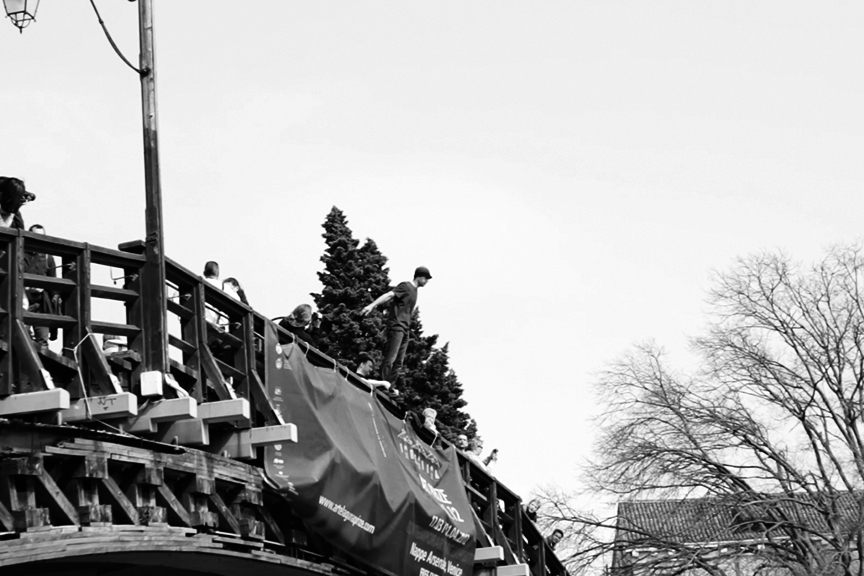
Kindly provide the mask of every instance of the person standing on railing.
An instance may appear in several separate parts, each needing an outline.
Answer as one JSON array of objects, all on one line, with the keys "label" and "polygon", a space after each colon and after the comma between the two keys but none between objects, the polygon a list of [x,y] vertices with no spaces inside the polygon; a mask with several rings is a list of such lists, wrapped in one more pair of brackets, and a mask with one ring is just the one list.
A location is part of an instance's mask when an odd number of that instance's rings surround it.
[{"label": "person standing on railing", "polygon": [[25,228],[23,218],[20,213],[20,208],[28,202],[35,200],[36,195],[27,191],[23,181],[17,178],[11,177],[0,176],[0,227],[5,228],[16,228],[22,230]]},{"label": "person standing on railing", "polygon": [[[25,289],[26,296],[29,302],[28,310],[35,313],[46,314],[59,314],[61,304],[60,295],[55,291],[50,291],[35,287]],[[52,255],[25,250],[23,266],[23,273],[52,277],[57,277],[55,260]],[[56,329],[50,329],[45,326],[33,326],[32,330],[35,343],[40,346],[47,347],[49,338],[53,341],[57,336]],[[45,235],[45,230],[42,225],[35,224],[28,228],[30,232]]]},{"label": "person standing on railing", "polygon": [[390,302],[387,319],[387,342],[381,374],[382,379],[387,381],[395,386],[398,375],[398,370],[402,366],[407,348],[412,313],[416,304],[418,288],[425,286],[432,277],[427,267],[420,266],[415,271],[413,281],[400,283],[395,289],[380,296],[370,304],[362,309],[361,313],[365,316],[369,314],[378,306]]}]

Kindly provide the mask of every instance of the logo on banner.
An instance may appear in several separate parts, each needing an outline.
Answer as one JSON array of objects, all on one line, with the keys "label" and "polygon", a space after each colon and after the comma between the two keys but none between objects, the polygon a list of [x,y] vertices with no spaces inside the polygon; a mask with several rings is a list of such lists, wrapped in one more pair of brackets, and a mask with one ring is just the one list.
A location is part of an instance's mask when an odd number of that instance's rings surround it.
[{"label": "logo on banner", "polygon": [[441,470],[442,464],[435,452],[424,443],[418,439],[408,425],[403,424],[403,428],[397,437],[400,454],[415,466],[422,489],[441,507],[447,517],[432,516],[429,528],[462,545],[468,540],[470,536],[455,526],[465,522],[457,508],[446,491],[433,485],[441,478]]},{"label": "logo on banner", "polygon": [[440,473],[441,463],[433,450],[428,447],[411,432],[409,432],[407,428],[403,423],[403,427],[397,438],[399,442],[399,448],[400,454],[407,459],[419,470],[423,472],[428,476],[436,481],[440,480]]}]

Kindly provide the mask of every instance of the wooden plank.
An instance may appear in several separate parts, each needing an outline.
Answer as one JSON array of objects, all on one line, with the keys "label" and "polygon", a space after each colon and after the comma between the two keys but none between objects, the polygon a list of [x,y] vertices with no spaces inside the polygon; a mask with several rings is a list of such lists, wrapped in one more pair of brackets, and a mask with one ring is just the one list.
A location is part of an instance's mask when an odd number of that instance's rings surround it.
[{"label": "wooden plank", "polygon": [[228,378],[239,379],[244,379],[246,375],[244,371],[238,369],[220,360],[216,359],[216,363],[219,369],[224,376]]},{"label": "wooden plank", "polygon": [[266,506],[262,506],[257,509],[264,521],[266,525],[280,544],[285,545],[286,543],[285,536]]},{"label": "wooden plank", "polygon": [[165,259],[166,265],[166,276],[168,280],[180,286],[193,286],[201,281],[201,277],[197,274],[186,268],[177,262],[167,256]]},{"label": "wooden plank", "polygon": [[132,325],[100,321],[92,321],[91,323],[92,331],[96,333],[109,334],[114,334],[131,338],[137,336],[141,331],[140,327]]},{"label": "wooden plank", "polygon": [[185,320],[188,320],[194,317],[194,312],[180,303],[170,298],[167,303],[168,311],[172,313]]},{"label": "wooden plank", "polygon": [[77,320],[71,316],[46,314],[24,311],[22,317],[28,326],[42,326],[60,328],[71,328],[77,325]]},{"label": "wooden plank", "polygon": [[169,359],[169,363],[170,367],[172,373],[180,377],[186,377],[195,380],[197,380],[199,376],[198,372],[190,367],[183,364],[173,359]]},{"label": "wooden plank", "polygon": [[32,385],[38,390],[52,390],[54,386],[51,376],[44,368],[36,350],[36,346],[31,339],[29,332],[20,319],[16,319],[11,325],[12,337],[12,342],[16,358],[18,361],[20,370],[26,375]]},{"label": "wooden plank", "polygon": [[[487,533],[484,531],[479,531],[476,535],[476,539],[481,547],[490,547],[494,546],[494,543]],[[473,505],[471,511],[475,526],[479,527],[483,525]]]},{"label": "wooden plank", "polygon": [[94,334],[88,333],[80,344],[80,348],[86,361],[86,365],[97,387],[91,386],[91,392],[99,392],[105,395],[118,395],[123,392],[118,379],[112,372],[101,350]]},{"label": "wooden plank", "polygon": [[76,288],[76,282],[67,278],[60,278],[51,276],[47,276],[38,274],[24,273],[23,275],[24,283],[26,288],[40,288],[63,293],[68,293]]},{"label": "wooden plank", "polygon": [[[109,477],[107,462],[107,455],[103,454],[86,455],[79,467],[73,475],[74,478],[81,478],[96,479]],[[55,447],[45,447],[47,448],[58,449]]]},{"label": "wooden plank", "polygon": [[[207,325],[204,313],[204,296],[203,283],[198,278],[191,289],[192,299],[188,306],[195,312],[194,317],[186,322],[182,333],[184,340],[195,343],[198,352],[184,359],[184,362],[197,369],[199,374],[204,370],[201,361],[201,351],[207,347]],[[200,377],[196,379],[193,395],[199,402],[203,402],[207,394],[205,387],[206,378]]]},{"label": "wooden plank", "polygon": [[103,420],[137,415],[137,396],[131,393],[123,392],[119,394],[82,398],[71,404],[69,408],[61,412],[62,422],[74,422],[90,420]]},{"label": "wooden plank", "polygon": [[113,478],[108,477],[101,479],[101,483],[107,490],[110,495],[129,521],[133,524],[139,524],[139,516],[137,510],[116,483]]},{"label": "wooden plank", "polygon": [[220,495],[214,491],[214,492],[209,495],[209,499],[215,506],[218,513],[226,522],[234,533],[241,536],[241,530],[239,522],[225,504]]},{"label": "wooden plank", "polygon": [[47,508],[34,508],[19,509],[12,512],[14,523],[15,531],[20,532],[25,532],[43,527],[50,526],[50,514]]},{"label": "wooden plank", "polygon": [[130,362],[136,365],[141,363],[141,356],[138,352],[134,350],[129,349],[121,352],[114,353],[106,358],[116,358]]},{"label": "wooden plank", "polygon": [[167,486],[162,485],[157,488],[157,494],[161,496],[163,501],[167,504],[168,508],[176,514],[181,522],[187,526],[191,526],[191,519],[189,514],[180,501]]},{"label": "wooden plank", "polygon": [[[76,317],[78,321],[77,330],[73,331],[76,344],[81,342],[87,335],[92,333],[92,306],[91,289],[90,285],[91,281],[91,272],[90,249],[85,249],[78,254],[75,259],[75,264],[71,274],[76,282],[78,287],[77,294],[78,308]],[[87,380],[81,382],[82,386],[87,385]]]},{"label": "wooden plank", "polygon": [[[42,454],[36,453],[29,456],[7,459],[0,461],[0,473],[9,476],[38,476],[40,472],[44,467],[44,460]],[[13,509],[18,507],[13,503]],[[27,505],[36,505],[34,502]]]},{"label": "wooden plank", "polygon": [[200,362],[211,387],[214,389],[219,400],[225,400],[237,398],[230,386],[224,379],[216,360],[209,348],[206,344],[202,344],[199,348]]},{"label": "wooden plank", "polygon": [[195,345],[188,342],[177,337],[172,334],[169,334],[169,345],[173,346],[185,353],[192,354],[198,351]]},{"label": "wooden plank", "polygon": [[12,515],[10,511],[6,508],[4,504],[0,500],[0,522],[7,531],[14,531],[14,520]]},{"label": "wooden plank", "polygon": [[63,410],[70,408],[70,397],[68,391],[61,389],[48,390],[19,394],[13,394],[4,398],[0,399],[0,416],[20,415]]},{"label": "wooden plank", "polygon": [[58,507],[68,519],[72,525],[76,525],[80,524],[78,514],[75,508],[58,486],[51,475],[43,468],[40,469],[40,473],[37,477],[50,496]]},{"label": "wooden plank", "polygon": [[[23,299],[24,295],[22,271],[24,267],[24,250],[20,231],[16,230],[14,237],[10,239],[3,254],[4,268],[10,273],[2,284],[4,301],[2,305],[8,312],[8,317],[4,322],[7,338],[11,335],[17,323],[23,313]],[[14,340],[11,339],[8,353],[4,355],[0,363],[2,370],[0,385],[0,397],[10,394],[16,391],[21,391],[20,387],[16,390],[14,385],[19,379],[16,368],[16,353]]]},{"label": "wooden plank", "polygon": [[145,260],[144,256],[118,250],[88,244],[91,254],[91,261],[95,264],[125,269],[126,268],[139,268]]},{"label": "wooden plank", "polygon": [[47,362],[48,365],[53,367],[55,366],[70,372],[77,372],[77,363],[73,360],[44,347],[38,347],[38,353],[41,359]]},{"label": "wooden plank", "polygon": [[255,506],[261,506],[263,503],[263,492],[259,489],[247,486],[244,486],[234,497],[232,504],[246,503]]},{"label": "wooden plank", "polygon": [[118,287],[99,285],[91,285],[91,297],[116,301],[128,302],[132,302],[139,298],[139,295],[136,291]]},{"label": "wooden plank", "polygon": [[241,339],[226,331],[219,330],[207,323],[207,329],[208,337],[213,337],[221,344],[225,345],[233,349],[239,349],[243,346],[243,342]]},{"label": "wooden plank", "polygon": [[125,355],[126,351],[107,355],[106,358],[109,364],[114,366],[124,371],[131,372],[134,368],[133,364],[129,361],[129,357]]},{"label": "wooden plank", "polygon": [[265,422],[269,425],[282,425],[286,423],[281,415],[275,408],[263,383],[258,375],[254,370],[250,370],[251,380],[251,391],[257,410],[264,416]]},{"label": "wooden plank", "polygon": [[25,231],[21,230],[21,235],[25,242],[25,247],[27,251],[44,253],[55,255],[68,255],[75,256],[86,248],[86,244],[50,235]]},{"label": "wooden plank", "polygon": [[[257,468],[241,462],[216,457],[206,452],[177,449],[176,453],[162,456],[164,464],[167,468],[197,473],[208,471],[222,478],[235,480],[239,483],[261,488],[262,480]],[[111,459],[145,464],[153,461],[154,453],[150,450],[137,448],[105,441],[98,441],[81,438],[75,438],[72,443],[64,443],[62,450],[69,450],[69,455],[78,455],[85,456],[95,454],[109,454]],[[46,451],[50,451],[51,447],[46,447]]]}]

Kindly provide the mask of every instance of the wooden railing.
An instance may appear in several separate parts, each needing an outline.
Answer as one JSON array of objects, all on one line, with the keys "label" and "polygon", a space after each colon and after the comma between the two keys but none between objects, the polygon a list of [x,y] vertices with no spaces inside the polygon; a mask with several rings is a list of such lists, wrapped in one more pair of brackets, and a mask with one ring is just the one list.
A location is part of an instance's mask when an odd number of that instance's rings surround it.
[{"label": "wooden railing", "polygon": [[[160,442],[177,444],[262,466],[257,447],[297,439],[293,425],[284,422],[268,396],[264,383],[264,337],[266,318],[172,260],[166,258],[167,334],[170,379],[152,378],[141,368],[144,354],[143,314],[148,304],[141,296],[144,242],[123,243],[117,250],[11,229],[0,230],[0,417],[45,424],[78,423],[89,426],[103,424],[103,429],[120,431]],[[478,547],[493,549],[500,546],[499,573],[530,574],[534,576],[566,576],[566,570],[522,510],[522,499],[460,452],[459,458],[464,480],[479,528]],[[41,288],[61,296],[62,305],[52,313],[37,313],[24,309],[26,288]],[[56,260],[57,277],[23,273],[25,252],[49,254]],[[36,345],[29,335],[32,326],[45,326],[62,331],[62,349],[58,352]],[[339,368],[353,385],[369,391],[363,380],[318,350],[306,346],[306,355],[314,365]],[[270,526],[271,532],[281,534],[282,545],[304,546],[303,530]],[[126,347],[104,354],[95,334],[118,335],[126,338]],[[393,413],[404,416],[386,395],[378,393],[380,401]],[[123,284],[93,283],[96,272]],[[294,342],[293,335],[277,327],[280,342]],[[101,314],[112,305],[115,312],[108,319]],[[432,442],[432,435],[422,428],[420,433]]]}]

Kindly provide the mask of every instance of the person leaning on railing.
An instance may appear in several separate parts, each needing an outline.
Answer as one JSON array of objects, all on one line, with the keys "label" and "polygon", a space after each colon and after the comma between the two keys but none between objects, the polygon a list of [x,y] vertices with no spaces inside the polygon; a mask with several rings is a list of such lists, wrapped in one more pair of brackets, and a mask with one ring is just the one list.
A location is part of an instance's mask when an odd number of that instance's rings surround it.
[{"label": "person leaning on railing", "polygon": [[547,545],[554,550],[559,542],[563,539],[564,534],[562,530],[556,528],[545,540]]},{"label": "person leaning on railing", "polygon": [[469,443],[469,450],[466,454],[466,456],[485,472],[489,473],[487,468],[480,456],[483,449],[483,439],[476,435]]},{"label": "person leaning on railing", "polygon": [[391,397],[398,395],[398,391],[391,389],[391,384],[387,381],[368,378],[372,374],[374,369],[374,365],[372,357],[365,353],[361,353],[358,357],[355,373],[371,388],[375,388],[384,390]]},{"label": "person leaning on railing", "polygon": [[222,289],[226,294],[248,306],[249,306],[249,302],[243,289],[239,282],[236,278],[231,277],[226,279],[222,282]]},{"label": "person leaning on railing", "polygon": [[533,498],[523,507],[525,514],[532,522],[537,523],[537,517],[541,504],[540,500],[537,498]]},{"label": "person leaning on railing", "polygon": [[463,434],[458,434],[456,441],[456,447],[464,452],[468,450],[469,444],[467,435]]},{"label": "person leaning on railing", "polygon": [[300,304],[294,309],[290,315],[281,319],[279,326],[313,347],[317,347],[317,342],[311,334],[307,331],[312,321],[312,307],[308,304]]}]

